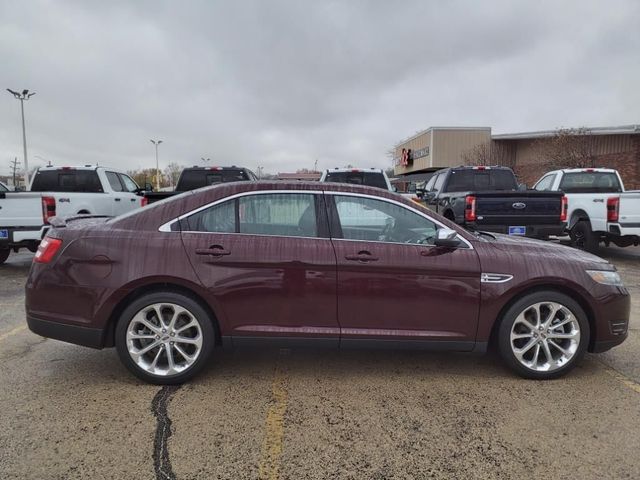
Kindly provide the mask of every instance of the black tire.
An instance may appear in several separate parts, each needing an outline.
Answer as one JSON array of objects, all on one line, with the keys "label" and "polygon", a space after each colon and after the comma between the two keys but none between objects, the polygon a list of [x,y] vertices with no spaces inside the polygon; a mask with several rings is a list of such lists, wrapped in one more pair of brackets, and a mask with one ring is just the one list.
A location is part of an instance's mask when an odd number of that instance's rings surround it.
[{"label": "black tire", "polygon": [[[545,290],[529,294],[516,301],[506,312],[501,320],[498,332],[498,346],[501,357],[506,365],[522,377],[530,379],[544,380],[557,378],[566,374],[578,364],[586,351],[590,337],[590,329],[588,320],[584,311],[577,302],[567,295],[551,290]],[[573,314],[579,326],[580,338],[574,354],[565,364],[554,370],[548,371],[541,371],[529,368],[520,362],[513,351],[511,343],[511,332],[517,317],[529,307],[541,302],[555,302],[565,307]]]},{"label": "black tire", "polygon": [[588,220],[579,220],[571,230],[570,235],[573,247],[593,253],[597,251],[599,244],[599,239],[596,234],[592,231],[590,221]]},{"label": "black tire", "polygon": [[0,265],[4,263],[8,258],[10,254],[10,249],[0,249]]},{"label": "black tire", "polygon": [[[115,344],[121,361],[133,374],[146,382],[163,385],[181,384],[193,378],[207,364],[215,345],[215,330],[213,326],[213,320],[199,302],[188,296],[174,292],[169,291],[165,292],[156,292],[144,295],[131,302],[122,313],[116,326],[115,335]],[[127,332],[130,324],[137,313],[154,304],[174,304],[186,309],[199,326],[202,337],[202,343],[200,351],[195,361],[182,372],[175,374],[158,375],[148,372],[135,362],[129,352],[127,337]],[[166,351],[158,355],[162,357],[167,355]],[[147,341],[154,342],[155,338]],[[158,346],[160,351],[164,347]],[[158,351],[154,348],[150,352]],[[176,355],[176,359],[182,358]]]}]

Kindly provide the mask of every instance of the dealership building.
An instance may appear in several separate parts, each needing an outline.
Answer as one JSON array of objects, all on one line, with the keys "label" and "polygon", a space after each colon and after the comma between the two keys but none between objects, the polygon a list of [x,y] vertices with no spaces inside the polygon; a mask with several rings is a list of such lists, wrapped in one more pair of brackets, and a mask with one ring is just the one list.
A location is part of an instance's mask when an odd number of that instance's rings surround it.
[{"label": "dealership building", "polygon": [[[431,127],[397,144],[394,150],[394,174],[399,177],[435,171],[441,168],[469,164],[474,152],[491,151],[499,151],[499,160],[493,163],[511,167],[519,177],[519,181],[531,186],[549,169],[549,159],[544,157],[545,145],[556,140],[559,131],[555,130],[500,134],[493,135],[490,127]],[[590,166],[614,168],[620,172],[627,189],[640,189],[640,125],[627,125],[573,130],[578,135],[588,137],[591,162]],[[495,154],[490,157],[496,159]]]}]

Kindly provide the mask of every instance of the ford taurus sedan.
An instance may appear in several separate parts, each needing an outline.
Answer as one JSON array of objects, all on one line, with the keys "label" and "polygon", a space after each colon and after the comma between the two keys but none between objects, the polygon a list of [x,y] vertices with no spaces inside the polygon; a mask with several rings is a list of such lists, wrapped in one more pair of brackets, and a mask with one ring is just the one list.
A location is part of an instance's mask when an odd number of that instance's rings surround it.
[{"label": "ford taurus sedan", "polygon": [[482,352],[495,343],[506,365],[522,376],[537,379],[555,378],[573,369],[586,351],[601,352],[621,343],[627,337],[630,297],[613,265],[595,256],[565,247],[528,239],[481,233],[469,233],[431,211],[397,195],[374,188],[339,184],[240,182],[196,190],[117,218],[52,219],[54,226],[38,248],[26,286],[26,309],[29,328],[38,335],[96,348],[114,347],[129,370],[145,381],[161,384],[184,383],[204,367],[215,347],[251,345],[408,348],[441,351]]}]

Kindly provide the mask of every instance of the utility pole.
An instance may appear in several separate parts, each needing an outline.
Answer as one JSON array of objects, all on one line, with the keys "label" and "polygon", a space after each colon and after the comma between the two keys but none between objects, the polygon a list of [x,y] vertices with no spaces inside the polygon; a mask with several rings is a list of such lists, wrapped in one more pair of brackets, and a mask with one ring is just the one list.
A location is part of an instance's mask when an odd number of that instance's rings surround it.
[{"label": "utility pole", "polygon": [[10,163],[12,164],[11,166],[13,177],[13,188],[15,189],[17,185],[16,182],[16,173],[18,166],[19,164],[20,166],[20,161],[19,163],[16,156],[13,161]]},{"label": "utility pole", "polygon": [[315,159],[314,168],[314,172],[315,172],[319,171],[317,169],[318,163],[318,159]]},{"label": "utility pole", "polygon": [[25,188],[28,188],[29,184],[29,174],[27,154],[26,131],[25,127],[24,104],[24,100],[29,100],[31,96],[35,95],[35,92],[29,93],[29,90],[25,89],[21,93],[14,91],[10,89],[6,89],[17,99],[20,100],[21,104],[22,123],[23,139],[23,143],[25,178]]},{"label": "utility pole", "polygon": [[258,180],[260,180],[262,178],[262,174],[263,168],[262,166],[258,166],[257,169],[258,176]]},{"label": "utility pole", "polygon": [[155,145],[156,167],[156,190],[159,191],[160,189],[160,175],[159,171],[158,152],[158,145],[162,143],[162,140],[155,140],[151,139],[150,141]]}]

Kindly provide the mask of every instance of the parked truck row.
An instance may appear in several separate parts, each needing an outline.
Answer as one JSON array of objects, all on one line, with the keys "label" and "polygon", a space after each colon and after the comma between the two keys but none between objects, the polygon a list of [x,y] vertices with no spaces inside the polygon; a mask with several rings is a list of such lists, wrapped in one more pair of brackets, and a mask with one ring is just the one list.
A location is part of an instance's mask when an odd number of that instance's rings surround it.
[{"label": "parked truck row", "polygon": [[[416,196],[429,208],[470,230],[525,236],[543,239],[569,234],[572,244],[578,248],[594,252],[602,242],[623,247],[640,244],[640,191],[626,191],[619,173],[613,169],[597,168],[556,170],[545,174],[530,190],[519,184],[513,171],[507,167],[462,166],[441,169],[415,191],[407,194],[414,200]],[[116,216],[157,201],[192,190],[219,183],[258,180],[253,171],[243,167],[191,167],[183,170],[173,192],[153,192],[148,184],[143,189],[128,175],[115,169],[87,165],[79,167],[42,167],[36,173],[27,192],[12,192],[5,184],[0,184],[0,264],[6,260],[11,252],[24,248],[34,251],[50,227],[49,220],[55,216],[66,218],[82,215],[103,216]],[[394,190],[383,169],[337,168],[324,171],[319,181],[361,184]]]}]

